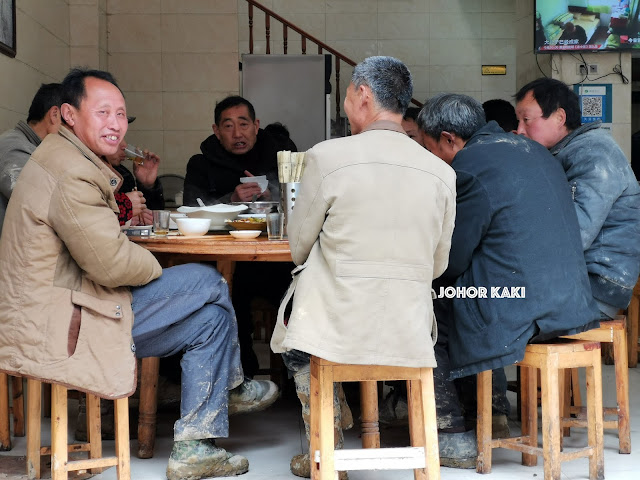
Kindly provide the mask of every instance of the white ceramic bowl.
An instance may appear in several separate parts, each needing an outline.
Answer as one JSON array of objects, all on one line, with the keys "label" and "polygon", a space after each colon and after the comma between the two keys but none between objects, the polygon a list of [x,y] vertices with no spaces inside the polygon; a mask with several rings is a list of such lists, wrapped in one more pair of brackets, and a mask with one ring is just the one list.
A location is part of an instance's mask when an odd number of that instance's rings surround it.
[{"label": "white ceramic bowl", "polygon": [[191,218],[209,218],[211,221],[210,230],[219,230],[227,228],[225,221],[226,219],[232,220],[236,218],[238,214],[248,209],[247,205],[238,205],[218,204],[216,205],[201,207],[191,207],[183,206],[176,209],[180,213],[184,213]]},{"label": "white ceramic bowl", "polygon": [[262,232],[261,230],[236,230],[228,232],[236,239],[243,240],[257,238]]},{"label": "white ceramic bowl", "polygon": [[211,222],[210,218],[193,218],[186,217],[182,218],[176,218],[175,220],[177,224],[180,233],[185,236],[199,236],[203,235],[208,232]]}]

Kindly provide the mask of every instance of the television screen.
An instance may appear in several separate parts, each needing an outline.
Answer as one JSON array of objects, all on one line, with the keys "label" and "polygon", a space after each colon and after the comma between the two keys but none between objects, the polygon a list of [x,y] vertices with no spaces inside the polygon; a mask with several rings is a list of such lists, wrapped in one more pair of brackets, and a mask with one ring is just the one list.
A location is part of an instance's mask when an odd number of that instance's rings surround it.
[{"label": "television screen", "polygon": [[638,16],[640,0],[535,0],[535,10],[534,53],[550,53],[566,51],[576,52],[587,51],[629,51],[640,48],[640,28]]}]

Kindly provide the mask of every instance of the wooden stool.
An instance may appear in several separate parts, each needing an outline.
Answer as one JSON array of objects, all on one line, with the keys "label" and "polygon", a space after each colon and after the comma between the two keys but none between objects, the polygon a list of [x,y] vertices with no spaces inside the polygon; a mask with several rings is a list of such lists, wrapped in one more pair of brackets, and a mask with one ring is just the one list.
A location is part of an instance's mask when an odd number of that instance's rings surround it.
[{"label": "wooden stool", "polygon": [[[629,419],[629,396],[627,342],[625,317],[621,316],[615,320],[607,321],[601,321],[599,328],[562,338],[613,343],[613,348],[616,388],[617,408],[604,407],[604,416],[616,416],[613,420],[604,420],[604,428],[617,429],[619,438],[619,454],[631,454],[630,424]],[[576,418],[565,418],[563,422],[565,428],[565,435],[569,435],[569,427],[587,427],[586,408],[582,406],[577,370],[573,369],[565,372],[567,384],[572,386],[571,391],[574,391],[573,406],[571,406],[571,395],[565,395],[565,402],[564,417],[569,417],[569,414],[577,414]],[[568,387],[564,392],[569,393]]]},{"label": "wooden stool", "polygon": [[[0,451],[7,451],[12,449],[10,430],[10,415],[13,414],[13,432],[14,436],[21,437],[25,436],[24,409],[24,401],[22,377],[10,376],[4,373],[0,373]],[[9,390],[9,378],[11,378],[11,397],[12,401],[10,401]]]},{"label": "wooden stool", "polygon": [[640,316],[640,278],[633,290],[632,297],[627,312],[627,330],[628,352],[628,366],[634,368],[637,366],[638,362],[639,340]]},{"label": "wooden stool", "polygon": [[[82,444],[68,444],[67,388],[57,384],[52,385],[52,400],[51,447],[41,447],[41,423],[42,407],[41,403],[42,383],[36,380],[27,379],[27,474],[29,479],[40,478],[40,456],[51,455],[52,480],[67,480],[69,471],[89,470],[95,474],[100,473],[104,467],[116,466],[118,480],[130,480],[130,470],[128,404],[128,398],[115,400],[115,443],[116,457],[102,457],[100,405],[100,399],[96,396],[87,394],[87,433],[89,442]],[[88,451],[89,459],[68,461],[68,452]]]},{"label": "wooden stool", "polygon": [[[414,478],[424,480],[438,480],[440,476],[439,456],[433,380],[433,369],[368,365],[358,365],[338,364],[313,356],[311,360],[310,401],[310,440],[311,478],[317,480],[333,480],[337,471],[385,469],[414,469]],[[411,448],[380,448],[380,436],[378,426],[377,380],[407,380]],[[333,383],[359,381],[361,388],[362,425],[362,443],[365,450],[334,450]]]},{"label": "wooden stool", "polygon": [[141,359],[138,430],[138,448],[137,457],[143,459],[152,458],[154,453],[157,415],[157,393],[160,361],[159,357],[148,357]]},{"label": "wooden stool", "polygon": [[[536,464],[538,455],[544,455],[544,480],[561,480],[561,462],[583,457],[589,457],[589,479],[600,480],[604,477],[602,386],[600,347],[599,342],[575,341],[566,341],[562,343],[542,344],[530,344],[526,346],[524,358],[518,365],[521,369],[522,407],[522,435],[518,437],[492,440],[491,426],[492,412],[491,402],[492,390],[492,378],[491,371],[478,373],[478,408],[477,421],[478,443],[478,460],[476,469],[478,473],[491,473],[492,448],[505,448],[522,452],[522,465],[532,466]],[[565,377],[559,373],[562,369],[586,367],[587,376],[588,436],[588,447],[567,452],[561,452],[561,434],[560,381]],[[537,377],[535,369],[539,369],[541,376],[542,426],[542,447],[538,447]]]}]

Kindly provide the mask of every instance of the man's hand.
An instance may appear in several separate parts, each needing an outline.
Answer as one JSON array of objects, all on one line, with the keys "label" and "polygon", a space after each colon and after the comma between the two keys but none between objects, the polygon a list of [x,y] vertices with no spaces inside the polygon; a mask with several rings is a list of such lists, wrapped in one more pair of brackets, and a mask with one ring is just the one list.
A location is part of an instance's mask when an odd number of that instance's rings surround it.
[{"label": "man's hand", "polygon": [[[264,200],[266,201],[271,200],[271,193],[267,187],[263,193],[258,183],[240,183],[235,189],[231,197],[231,201],[236,202],[248,202],[253,201],[254,194],[256,199]],[[249,177],[255,176],[248,171],[244,171],[245,175]]]},{"label": "man's hand", "polygon": [[150,189],[153,187],[157,178],[158,168],[160,161],[159,157],[154,153],[147,150],[143,150],[144,156],[144,161],[142,165],[138,165],[137,163],[133,162],[133,171],[138,183],[142,184],[145,188]]},{"label": "man's hand", "polygon": [[132,206],[132,213],[133,217],[136,217],[142,213],[146,208],[146,200],[143,195],[141,191],[133,191],[131,192],[125,193],[131,202]]}]

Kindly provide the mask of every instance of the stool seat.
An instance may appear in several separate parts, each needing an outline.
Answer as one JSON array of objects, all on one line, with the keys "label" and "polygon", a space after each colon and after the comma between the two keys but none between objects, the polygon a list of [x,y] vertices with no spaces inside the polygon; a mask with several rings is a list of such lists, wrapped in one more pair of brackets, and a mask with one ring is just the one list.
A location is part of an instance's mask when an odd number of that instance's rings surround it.
[{"label": "stool seat", "polygon": [[[478,450],[477,473],[487,473],[491,472],[492,448],[504,448],[522,452],[522,464],[530,466],[535,465],[539,454],[544,457],[544,480],[561,480],[561,462],[583,457],[589,457],[589,479],[600,480],[604,478],[603,429],[601,354],[599,342],[566,340],[556,343],[526,345],[524,359],[517,364],[521,370],[522,408],[522,434],[518,437],[492,440],[491,431],[491,408],[492,378],[491,371],[478,373],[478,412],[477,416]],[[587,382],[588,444],[585,448],[562,451],[561,434],[560,382],[564,379],[561,370],[586,367]],[[540,370],[542,415],[542,447],[538,447],[537,376],[535,369]]]},{"label": "stool seat", "polygon": [[[414,469],[414,479],[429,480],[439,480],[440,476],[438,441],[432,368],[421,368],[343,364],[336,363],[312,356],[310,362],[311,375],[310,386],[310,446],[311,478],[318,480],[334,480],[337,471],[385,469]],[[411,448],[380,448],[380,436],[378,422],[377,380],[407,380]],[[349,382],[360,381],[361,391],[362,425],[362,440],[363,448],[372,450],[334,450],[333,383],[338,382]]]}]

